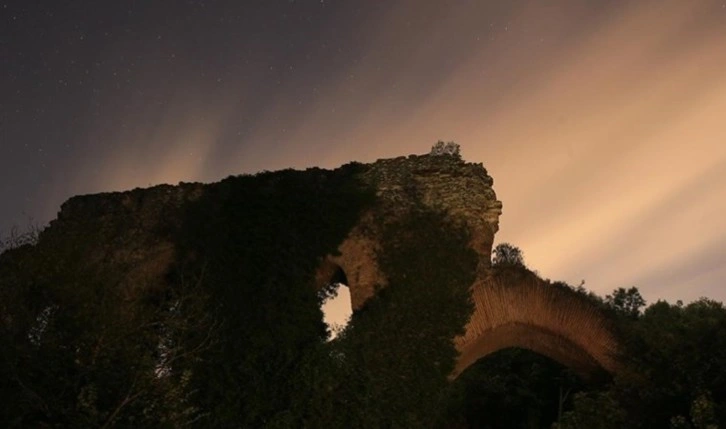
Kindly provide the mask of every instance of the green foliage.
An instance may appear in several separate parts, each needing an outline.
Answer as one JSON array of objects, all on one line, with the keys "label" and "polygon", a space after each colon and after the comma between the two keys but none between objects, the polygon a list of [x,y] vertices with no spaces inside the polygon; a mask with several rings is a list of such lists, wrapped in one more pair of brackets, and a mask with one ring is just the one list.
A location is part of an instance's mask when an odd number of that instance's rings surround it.
[{"label": "green foliage", "polygon": [[[374,197],[356,181],[361,166],[350,165],[331,173],[316,169],[305,172],[284,172],[232,178],[214,186],[180,219],[176,212],[139,219],[129,216],[119,198],[91,200],[81,196],[75,204],[83,208],[42,234],[36,246],[16,246],[0,256],[0,377],[8,382],[0,383],[0,426],[7,427],[189,427],[263,426],[288,406],[291,393],[298,387],[288,383],[306,349],[317,347],[327,335],[311,276],[320,256],[333,252]],[[164,291],[151,285],[128,283],[132,265],[121,263],[117,251],[142,250],[161,238],[178,242],[177,261]],[[129,197],[143,203],[142,191],[132,191]],[[173,237],[167,235],[175,231],[185,232]]]},{"label": "green foliage", "polygon": [[328,253],[333,253],[360,216],[361,210],[372,202],[372,196],[356,180],[361,167],[351,165],[335,172],[313,169],[304,172],[286,171],[228,178],[212,189],[189,210],[180,243],[180,254],[195,255],[196,259],[182,262],[179,270],[197,272],[204,268],[203,286],[211,295],[209,312],[215,314],[221,322],[218,342],[203,353],[191,368],[193,375],[190,385],[195,391],[199,407],[208,412],[201,425],[217,427],[258,427],[281,424],[298,387],[289,381],[297,377],[306,354],[313,352],[328,335],[312,280],[319,260]]},{"label": "green foliage", "polygon": [[456,354],[453,342],[454,335],[461,334],[473,308],[470,299],[469,288],[475,277],[476,255],[468,246],[467,232],[447,224],[443,214],[415,211],[404,219],[385,226],[379,263],[388,280],[388,285],[369,301],[363,311],[356,313],[339,341],[340,353],[352,375],[344,381],[346,391],[338,397],[337,403],[350,414],[344,427],[431,427],[442,408],[448,375],[453,370]]},{"label": "green foliage", "polygon": [[649,307],[628,333],[626,342],[629,372],[636,375],[619,380],[618,387],[622,394],[624,403],[638,403],[638,407],[628,408],[636,420],[643,421],[642,427],[667,427],[671,417],[679,415],[694,417],[691,413],[691,404],[705,392],[711,392],[716,403],[721,405],[716,407],[714,412],[718,421],[726,421],[726,409],[722,406],[726,400],[726,343],[726,310],[721,303],[703,299],[685,306],[673,305],[660,301]]},{"label": "green foliage", "polygon": [[508,243],[499,243],[493,250],[492,265],[500,267],[517,267],[524,268],[525,266],[523,254],[521,250],[517,247]]},{"label": "green foliage", "polygon": [[468,238],[465,232],[448,224],[442,214],[427,212],[416,212],[391,224],[381,225],[383,230],[379,263],[389,283],[359,311],[355,313],[348,327],[332,342],[320,343],[305,354],[293,383],[297,388],[285,413],[280,413],[269,423],[270,427],[323,427],[327,428],[412,427],[432,427],[439,416],[448,384],[447,377],[453,368],[456,353],[452,340],[454,336],[462,331],[472,309],[468,289],[474,278],[476,256],[467,246]]},{"label": "green foliage", "polygon": [[582,428],[601,429],[617,429],[629,427],[626,414],[619,403],[610,392],[581,392],[576,394],[574,398],[574,409],[564,414],[560,421],[552,425],[552,429],[578,429]]},{"label": "green foliage", "polygon": [[605,299],[605,304],[613,309],[618,314],[627,318],[637,319],[642,314],[641,309],[646,306],[646,302],[642,297],[637,288],[632,287],[628,289],[622,288],[616,289],[611,295],[607,295]]},{"label": "green foliage", "polygon": [[[159,414],[145,415],[146,406],[157,402],[159,384],[156,379],[158,325],[170,323],[174,316],[148,302],[125,299],[121,291],[124,273],[101,262],[91,263],[83,258],[94,244],[90,239],[69,240],[67,236],[58,237],[49,236],[35,247],[26,247],[4,254],[0,266],[0,290],[6,299],[2,314],[4,318],[0,338],[3,343],[1,369],[5,382],[0,387],[3,407],[0,411],[0,419],[6,427],[36,427],[44,425],[66,427],[136,427],[140,425],[157,425]],[[94,224],[88,224],[91,238],[102,236]]]},{"label": "green foliage", "polygon": [[[721,303],[702,299],[686,306],[680,303],[673,305],[660,301],[641,312],[642,298],[636,288],[617,290],[600,304],[611,309],[619,321],[618,327],[622,341],[621,368],[613,380],[604,385],[575,383],[564,389],[569,394],[559,419],[554,418],[556,395],[554,391],[562,381],[562,377],[554,372],[538,372],[541,357],[517,350],[499,352],[480,361],[457,380],[449,408],[450,421],[459,423],[460,427],[548,427],[548,421],[553,423],[553,428],[634,428],[641,429],[661,427],[704,428],[723,426],[726,421],[726,311]],[[552,287],[571,287],[556,281]]]},{"label": "green foliage", "polygon": [[433,145],[429,155],[440,156],[445,155],[452,156],[458,159],[461,159],[460,150],[460,145],[452,141],[446,142],[440,140],[435,144]]},{"label": "green foliage", "polygon": [[[619,311],[624,320],[620,327],[623,341],[622,361],[623,367],[612,384],[577,397],[570,412],[566,413],[561,427],[609,427],[645,429],[659,427],[686,428],[714,427],[726,423],[726,321],[726,310],[721,303],[702,299],[686,306],[659,301],[647,308],[638,318],[632,310],[638,306],[623,306],[629,311]],[[601,416],[602,426],[595,426],[595,421],[587,420],[592,416]],[[630,289],[628,295],[638,297],[637,290]],[[599,410],[607,410],[607,418]]]},{"label": "green foliage", "polygon": [[718,424],[715,411],[716,405],[712,400],[710,392],[704,392],[692,401],[690,412],[690,419],[681,415],[675,416],[670,419],[670,429],[718,429]]},{"label": "green foliage", "polygon": [[709,391],[707,391],[700,394],[692,403],[690,413],[690,415],[695,429],[714,429],[717,427],[716,423],[716,406]]},{"label": "green foliage", "polygon": [[572,392],[583,388],[583,382],[568,369],[550,359],[524,349],[512,348],[499,351],[481,359],[457,378],[451,388],[452,392],[447,409],[447,417],[449,421],[459,420],[466,423],[467,428],[548,428],[556,419],[560,403],[568,402]]},{"label": "green foliage", "polygon": [[3,231],[0,231],[0,253],[3,253],[4,251],[14,249],[28,245],[33,245],[37,243],[41,228],[30,220],[28,226],[25,230],[21,230],[16,226],[12,227],[6,235]]},{"label": "green foliage", "polygon": [[[87,217],[62,219],[62,226],[10,237],[0,244],[0,347],[0,427],[263,427],[276,428],[309,427],[342,428],[397,427],[713,428],[726,422],[726,314],[723,304],[703,299],[686,306],[659,301],[642,311],[646,303],[636,288],[618,289],[603,300],[580,286],[576,288],[557,281],[550,286],[572,289],[614,314],[622,341],[621,371],[605,385],[584,384],[563,367],[539,355],[519,349],[505,350],[481,360],[451,384],[447,379],[457,358],[452,338],[461,333],[472,311],[469,289],[478,263],[466,231],[448,222],[445,214],[416,208],[402,218],[380,219],[372,226],[379,240],[378,264],[388,280],[335,340],[329,342],[319,303],[336,293],[333,287],[316,290],[312,279],[321,257],[334,252],[365,209],[378,210],[373,193],[357,180],[364,166],[352,164],[332,172],[316,169],[233,177],[210,187],[182,214],[160,210],[151,226],[127,214],[123,204],[88,209]],[[161,239],[176,243],[175,260],[164,287],[130,281],[134,258],[118,258],[118,247],[132,254]],[[493,252],[494,275],[515,279],[531,275],[518,248],[503,242]],[[150,229],[156,234],[150,242],[143,239]]]}]

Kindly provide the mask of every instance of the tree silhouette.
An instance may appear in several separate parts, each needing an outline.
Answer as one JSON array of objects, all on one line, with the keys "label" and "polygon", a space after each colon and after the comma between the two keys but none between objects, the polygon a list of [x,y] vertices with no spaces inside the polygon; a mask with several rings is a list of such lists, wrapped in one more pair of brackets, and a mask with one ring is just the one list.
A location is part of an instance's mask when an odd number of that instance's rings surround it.
[{"label": "tree silhouette", "polygon": [[612,294],[606,296],[605,303],[612,308],[618,313],[630,318],[637,319],[642,314],[641,309],[646,306],[646,301],[644,300],[636,287],[632,287],[628,289],[622,288],[615,289]]},{"label": "tree silhouette", "polygon": [[523,253],[518,247],[508,243],[499,243],[493,250],[492,265],[497,266],[502,266],[525,267]]}]

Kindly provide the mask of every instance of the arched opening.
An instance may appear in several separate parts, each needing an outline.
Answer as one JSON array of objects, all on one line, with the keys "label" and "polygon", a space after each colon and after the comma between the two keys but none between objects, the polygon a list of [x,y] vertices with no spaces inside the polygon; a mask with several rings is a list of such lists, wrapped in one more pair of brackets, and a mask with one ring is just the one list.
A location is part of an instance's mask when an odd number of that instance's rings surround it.
[{"label": "arched opening", "polygon": [[456,340],[459,356],[451,378],[455,378],[471,365],[483,357],[509,347],[518,347],[530,350],[550,358],[568,367],[584,378],[595,381],[618,371],[618,341],[612,318],[596,303],[576,290],[541,279],[531,272],[504,272],[496,269],[491,276],[479,280],[472,288],[472,296],[475,307],[464,334]]},{"label": "arched opening", "polygon": [[548,330],[542,327],[515,322],[501,325],[480,334],[478,338],[470,343],[462,350],[456,365],[453,376],[457,377],[469,367],[487,356],[508,348],[522,348],[536,353],[551,359],[568,368],[585,380],[594,381],[607,378],[608,374],[596,360],[580,346],[569,339]]},{"label": "arched opening", "polygon": [[349,288],[344,283],[334,283],[336,293],[322,302],[321,309],[323,312],[324,320],[330,332],[329,340],[334,339],[348,324],[353,313]]},{"label": "arched opening", "polygon": [[316,274],[316,282],[322,297],[321,302],[321,309],[323,313],[323,320],[326,324],[330,333],[329,340],[334,339],[348,324],[353,311],[350,291],[348,287],[348,280],[343,268],[329,260],[325,260],[320,266]]},{"label": "arched opening", "polygon": [[508,347],[486,355],[469,366],[451,385],[452,393],[447,408],[447,420],[459,427],[476,428],[518,427],[537,428],[548,428],[561,417],[563,413],[572,408],[572,401],[575,394],[586,389],[589,384],[569,368],[557,361],[534,351],[518,347]]}]

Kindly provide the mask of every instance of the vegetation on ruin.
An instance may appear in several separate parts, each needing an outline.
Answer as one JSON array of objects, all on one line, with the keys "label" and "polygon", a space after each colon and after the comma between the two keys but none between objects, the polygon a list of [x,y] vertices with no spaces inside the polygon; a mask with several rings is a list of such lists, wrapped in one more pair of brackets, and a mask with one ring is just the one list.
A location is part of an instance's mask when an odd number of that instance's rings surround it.
[{"label": "vegetation on ruin", "polygon": [[[5,238],[0,259],[0,425],[4,427],[189,427],[354,428],[387,427],[536,428],[713,428],[726,423],[726,311],[722,304],[704,298],[691,304],[659,302],[647,306],[636,287],[619,288],[604,298],[561,282],[548,283],[597,304],[612,318],[621,337],[623,369],[613,378],[587,382],[559,363],[527,350],[509,348],[484,357],[453,381],[448,379],[457,358],[453,338],[462,333],[473,308],[469,288],[476,276],[477,256],[469,247],[469,232],[449,222],[447,215],[414,203],[397,219],[375,218],[381,240],[377,260],[389,284],[355,313],[349,325],[331,342],[319,308],[324,295],[314,288],[313,275],[322,257],[334,252],[363,212],[377,209],[374,192],[358,179],[365,165],[350,164],[334,171],[315,169],[230,177],[199,194],[181,215],[155,213],[154,231],[176,243],[166,289],[128,281],[134,266],[116,263],[113,243],[138,241],[138,246],[153,246],[155,238],[140,236],[138,221],[124,215],[124,205],[116,202],[96,213],[91,208],[79,224],[33,233]],[[495,248],[493,270],[503,278],[531,275],[520,249],[510,246]],[[128,194],[142,205],[144,193]],[[117,214],[109,218],[101,214],[110,210]]]}]

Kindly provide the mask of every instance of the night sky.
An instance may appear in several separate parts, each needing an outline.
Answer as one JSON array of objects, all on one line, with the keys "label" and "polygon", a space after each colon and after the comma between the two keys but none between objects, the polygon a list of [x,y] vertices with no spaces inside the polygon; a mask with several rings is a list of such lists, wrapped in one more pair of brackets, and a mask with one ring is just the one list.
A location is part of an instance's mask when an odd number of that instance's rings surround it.
[{"label": "night sky", "polygon": [[353,160],[364,162],[427,151],[438,139],[460,143],[465,160],[484,163],[505,206],[497,241],[508,241],[523,249],[527,264],[545,277],[579,283],[603,295],[618,287],[638,286],[649,302],[658,298],[692,300],[704,295],[726,301],[726,5],[723,0],[553,0],[310,0],[214,1],[126,0],[0,0],[0,232],[31,222],[44,225],[55,216],[62,202],[74,195],[185,181],[216,181],[232,174],[314,166],[333,168]]}]

